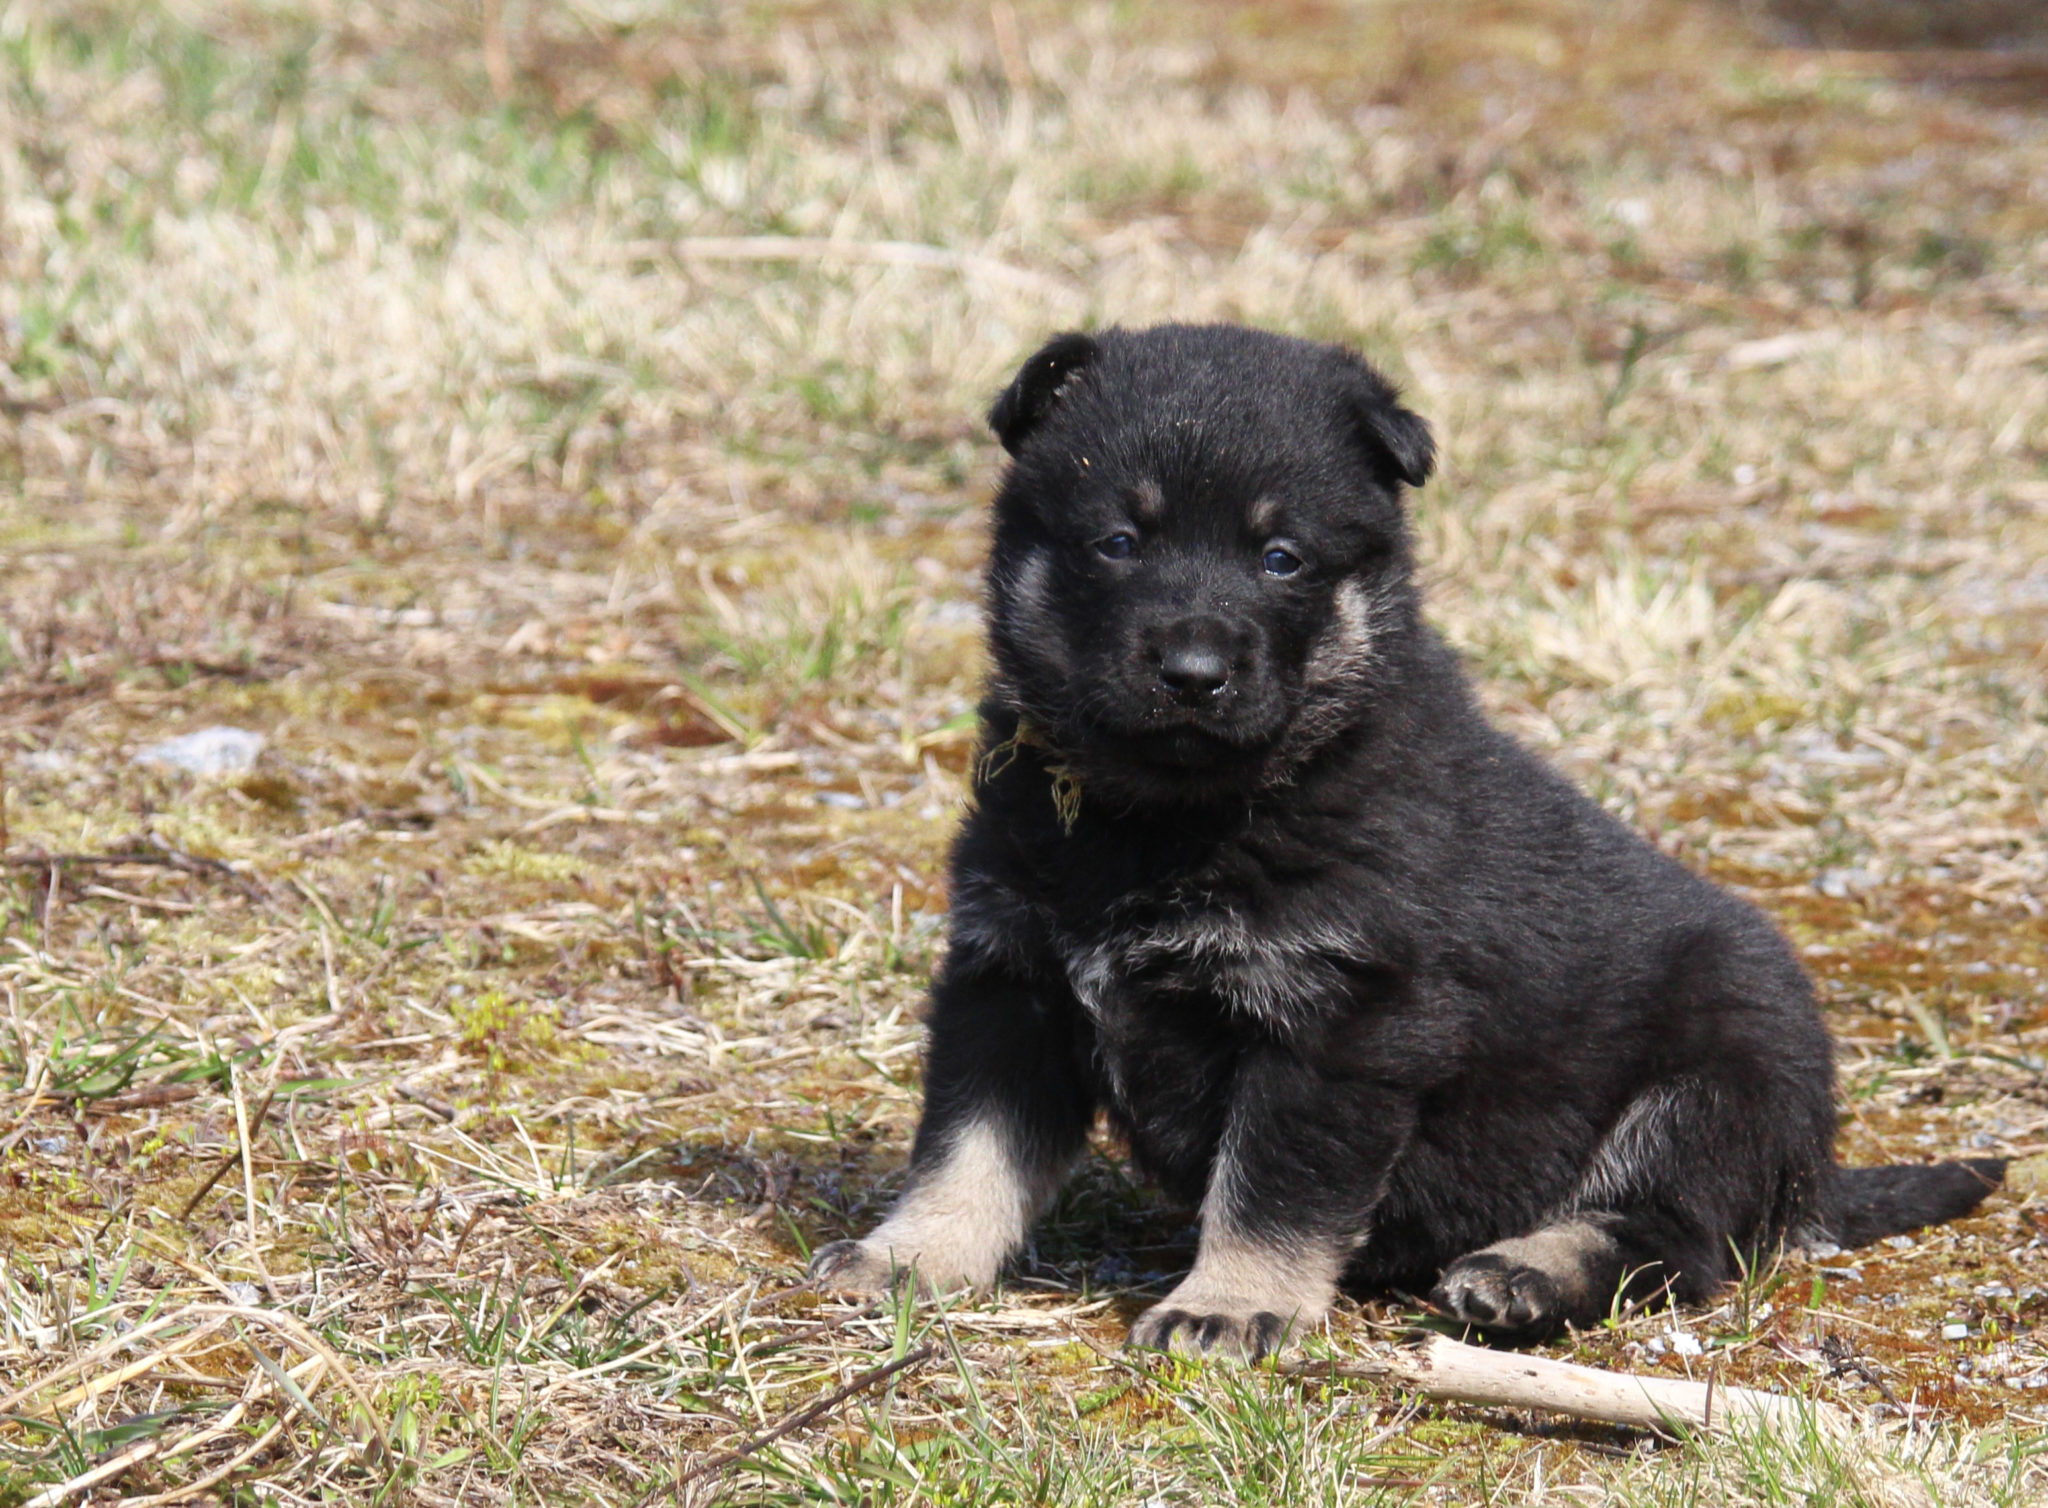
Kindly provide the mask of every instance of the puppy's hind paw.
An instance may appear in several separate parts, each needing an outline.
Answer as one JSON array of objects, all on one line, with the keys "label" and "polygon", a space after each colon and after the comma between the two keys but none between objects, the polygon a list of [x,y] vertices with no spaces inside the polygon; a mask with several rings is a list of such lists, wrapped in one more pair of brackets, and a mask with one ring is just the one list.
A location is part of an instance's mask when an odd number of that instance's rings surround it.
[{"label": "puppy's hind paw", "polygon": [[1485,1330],[1534,1338],[1555,1329],[1563,1320],[1561,1297],[1550,1275],[1534,1267],[1521,1264],[1492,1252],[1484,1251],[1469,1254],[1450,1265],[1431,1294],[1431,1301],[1454,1319]]},{"label": "puppy's hind paw", "polygon": [[869,1294],[887,1293],[911,1278],[911,1270],[894,1262],[887,1251],[877,1251],[866,1242],[848,1239],[833,1242],[818,1249],[811,1258],[807,1276],[814,1287],[830,1292]]},{"label": "puppy's hind paw", "polygon": [[1170,1296],[1149,1310],[1134,1323],[1129,1336],[1130,1346],[1196,1356],[1214,1356],[1242,1362],[1255,1362],[1280,1350],[1291,1328],[1285,1318],[1268,1310],[1243,1313],[1203,1312],[1177,1307]]}]

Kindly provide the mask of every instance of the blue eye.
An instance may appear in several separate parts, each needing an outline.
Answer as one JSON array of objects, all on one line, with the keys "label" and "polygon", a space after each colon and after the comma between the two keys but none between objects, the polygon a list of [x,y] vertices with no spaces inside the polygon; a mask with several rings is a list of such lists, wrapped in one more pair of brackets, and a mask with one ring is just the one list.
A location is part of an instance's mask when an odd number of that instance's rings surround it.
[{"label": "blue eye", "polygon": [[1096,542],[1095,547],[1099,554],[1110,560],[1121,560],[1129,558],[1136,553],[1138,541],[1135,536],[1127,532],[1118,532]]},{"label": "blue eye", "polygon": [[1267,574],[1277,577],[1288,577],[1298,572],[1302,567],[1302,561],[1288,550],[1277,547],[1267,549],[1262,558],[1262,565]]}]

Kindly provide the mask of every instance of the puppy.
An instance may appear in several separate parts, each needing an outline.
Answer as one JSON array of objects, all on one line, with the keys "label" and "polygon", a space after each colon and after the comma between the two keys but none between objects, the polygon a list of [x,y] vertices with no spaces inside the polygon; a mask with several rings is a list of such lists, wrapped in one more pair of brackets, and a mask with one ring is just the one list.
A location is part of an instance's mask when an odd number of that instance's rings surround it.
[{"label": "puppy", "polygon": [[990,423],[1013,459],[997,497],[988,584],[991,662],[973,810],[953,850],[950,950],[932,988],[925,1106],[903,1195],[877,1231],[821,1249],[812,1272],[827,1287],[878,1291],[909,1272],[932,1290],[989,1285],[1106,1112],[1142,1168],[1201,1213],[1194,1268],[1131,1332],[1134,1344],[1255,1359],[1323,1317],[1342,1284],[1423,1292],[1452,1317],[1514,1341],[1602,1317],[1620,1296],[1700,1299],[1787,1238],[1855,1244],[1969,1211],[2003,1174],[2000,1161],[1849,1171],[1833,1164],[1832,1048],[1793,952],[1764,916],[1657,852],[1482,718],[1454,656],[1422,619],[1401,495],[1431,475],[1433,438],[1382,376],[1347,350],[1235,327],[1169,327],[1060,336],[1029,360],[994,405]]}]

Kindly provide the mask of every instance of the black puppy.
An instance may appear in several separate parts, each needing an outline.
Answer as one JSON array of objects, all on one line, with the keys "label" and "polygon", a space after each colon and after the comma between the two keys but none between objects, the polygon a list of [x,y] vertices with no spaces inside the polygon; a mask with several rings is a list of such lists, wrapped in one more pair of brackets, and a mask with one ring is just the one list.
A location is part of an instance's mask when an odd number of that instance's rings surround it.
[{"label": "black puppy", "polygon": [[951,950],[933,988],[925,1107],[905,1192],[874,1234],[821,1249],[813,1273],[828,1286],[879,1290],[911,1268],[932,1289],[991,1283],[1106,1110],[1143,1167],[1201,1211],[1200,1248],[1191,1274],[1133,1328],[1135,1343],[1257,1357],[1323,1316],[1341,1284],[1426,1290],[1454,1317],[1520,1339],[1604,1315],[1619,1294],[1699,1299],[1787,1238],[1855,1243],[1966,1213],[2003,1174],[1999,1161],[1849,1171],[1833,1164],[1832,1054],[1806,977],[1770,922],[1653,849],[1482,719],[1454,657],[1421,617],[1400,493],[1431,474],[1431,433],[1372,368],[1345,350],[1240,328],[1171,326],[1060,337],[1027,362],[990,417],[1013,462],[999,493],[988,582],[993,663],[973,811],[953,853]]}]

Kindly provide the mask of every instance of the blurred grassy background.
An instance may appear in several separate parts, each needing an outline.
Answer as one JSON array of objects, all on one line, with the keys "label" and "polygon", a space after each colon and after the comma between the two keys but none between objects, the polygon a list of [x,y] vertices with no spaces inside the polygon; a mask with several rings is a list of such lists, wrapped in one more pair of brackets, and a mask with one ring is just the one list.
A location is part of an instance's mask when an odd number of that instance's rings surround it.
[{"label": "blurred grassy background", "polygon": [[[971,747],[989,394],[1049,331],[1074,325],[1233,318],[1354,344],[1395,373],[1444,441],[1445,471],[1415,502],[1436,618],[1472,658],[1494,711],[1631,822],[1774,910],[1809,956],[1844,1048],[1846,1152],[1861,1161],[2047,1144],[2048,788],[2048,77],[2035,7],[1484,0],[1267,6],[399,4],[9,4],[0,9],[0,1323],[0,1503],[95,1478],[136,1493],[629,1502],[822,1393],[932,1321],[828,1306],[794,1289],[806,1249],[876,1218],[915,1124],[918,996],[944,919],[942,857]],[[2048,1365],[2039,1196],[1830,1272],[1788,1262],[1690,1325],[1707,1355],[1675,1355],[1667,1316],[1630,1316],[1559,1349],[1610,1365],[1705,1370],[1875,1409],[1868,1438],[1691,1450],[1263,1379],[1136,1373],[1099,1349],[1188,1254],[1186,1220],[1097,1156],[1004,1294],[947,1316],[948,1354],[684,1494],[755,1501],[2033,1502]],[[253,767],[206,780],[136,760],[161,739],[220,723],[267,740]],[[1388,1303],[1345,1312],[1338,1348],[1403,1313]]]}]

